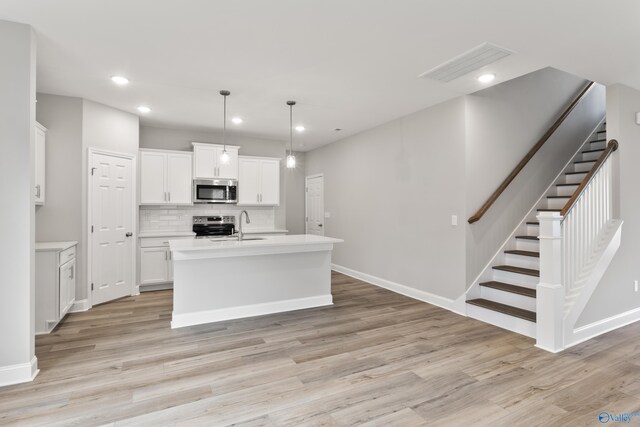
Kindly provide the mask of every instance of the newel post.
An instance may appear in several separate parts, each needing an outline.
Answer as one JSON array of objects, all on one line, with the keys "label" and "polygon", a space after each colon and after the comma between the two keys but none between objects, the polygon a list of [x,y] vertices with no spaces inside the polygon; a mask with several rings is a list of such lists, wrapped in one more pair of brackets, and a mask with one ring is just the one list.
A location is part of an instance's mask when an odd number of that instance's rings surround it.
[{"label": "newel post", "polygon": [[562,281],[562,237],[561,224],[563,217],[557,212],[540,212],[537,217],[540,225],[539,243],[540,249],[540,282],[537,287],[536,304],[537,341],[536,346],[551,352],[557,352],[564,349],[564,329],[563,324],[565,291]]}]

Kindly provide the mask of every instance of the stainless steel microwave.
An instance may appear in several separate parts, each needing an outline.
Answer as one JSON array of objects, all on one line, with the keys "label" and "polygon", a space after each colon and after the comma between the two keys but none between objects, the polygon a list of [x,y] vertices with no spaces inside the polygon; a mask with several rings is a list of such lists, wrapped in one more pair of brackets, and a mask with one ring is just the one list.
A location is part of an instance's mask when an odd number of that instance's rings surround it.
[{"label": "stainless steel microwave", "polygon": [[193,180],[193,201],[197,204],[208,204],[223,203],[232,204],[237,203],[237,180]]}]

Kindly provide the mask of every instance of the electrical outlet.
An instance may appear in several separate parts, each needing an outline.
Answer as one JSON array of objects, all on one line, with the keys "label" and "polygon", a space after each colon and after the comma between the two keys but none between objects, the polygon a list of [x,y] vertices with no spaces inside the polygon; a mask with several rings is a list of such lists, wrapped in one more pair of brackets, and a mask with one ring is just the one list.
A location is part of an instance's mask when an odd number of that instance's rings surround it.
[{"label": "electrical outlet", "polygon": [[635,292],[638,292],[639,289],[638,280],[635,280],[634,282],[634,286]]}]

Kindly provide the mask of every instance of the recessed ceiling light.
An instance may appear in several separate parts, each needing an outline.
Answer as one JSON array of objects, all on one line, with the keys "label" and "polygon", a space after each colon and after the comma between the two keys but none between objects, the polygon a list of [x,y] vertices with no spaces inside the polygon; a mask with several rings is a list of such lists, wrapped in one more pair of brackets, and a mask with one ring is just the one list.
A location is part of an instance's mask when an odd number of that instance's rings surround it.
[{"label": "recessed ceiling light", "polygon": [[482,83],[488,83],[494,80],[496,76],[496,75],[492,73],[487,73],[489,74],[484,74],[478,77],[477,80]]},{"label": "recessed ceiling light", "polygon": [[301,132],[305,131],[305,127],[303,125],[299,125],[295,127],[295,130],[299,132]]},{"label": "recessed ceiling light", "polygon": [[126,85],[130,82],[129,81],[126,77],[120,76],[112,76],[111,79],[113,82],[119,85]]},{"label": "recessed ceiling light", "polygon": [[136,108],[138,109],[138,111],[145,114],[151,112],[151,108],[147,106],[140,106]]},{"label": "recessed ceiling light", "polygon": [[241,124],[243,121],[243,119],[239,117],[233,117],[232,120],[233,123],[236,124]]}]

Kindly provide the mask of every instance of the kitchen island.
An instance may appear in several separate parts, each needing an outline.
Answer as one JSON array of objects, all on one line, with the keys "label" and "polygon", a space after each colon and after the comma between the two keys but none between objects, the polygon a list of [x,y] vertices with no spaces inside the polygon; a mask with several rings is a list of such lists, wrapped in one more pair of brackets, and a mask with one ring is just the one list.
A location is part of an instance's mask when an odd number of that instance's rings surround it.
[{"label": "kitchen island", "polygon": [[171,240],[170,245],[174,272],[172,328],[176,328],[214,322],[328,305],[332,305],[331,284],[331,255],[334,244],[343,240],[313,235],[291,235],[256,238],[248,237],[244,240],[213,241],[209,239]]}]

